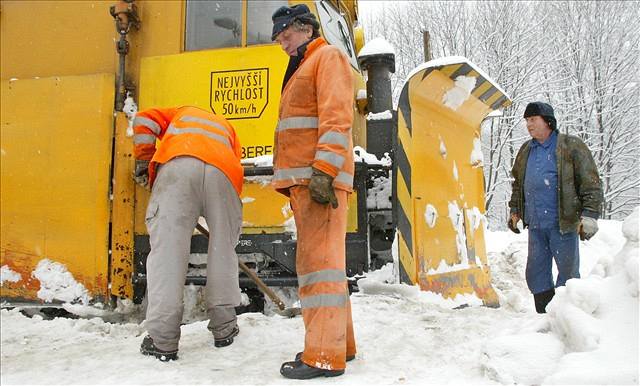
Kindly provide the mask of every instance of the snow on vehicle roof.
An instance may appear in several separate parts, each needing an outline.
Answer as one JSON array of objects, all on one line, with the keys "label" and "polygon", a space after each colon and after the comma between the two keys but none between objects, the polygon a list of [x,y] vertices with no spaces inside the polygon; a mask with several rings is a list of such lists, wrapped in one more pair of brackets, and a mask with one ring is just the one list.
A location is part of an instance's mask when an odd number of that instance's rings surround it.
[{"label": "snow on vehicle roof", "polygon": [[468,59],[462,56],[450,56],[448,57],[438,58],[422,64],[413,69],[407,76],[405,80],[405,84],[416,74],[421,71],[430,68],[440,67],[453,64],[467,63],[479,74],[488,81],[494,86],[503,94],[508,98],[511,99],[507,93],[489,76],[480,68]]}]

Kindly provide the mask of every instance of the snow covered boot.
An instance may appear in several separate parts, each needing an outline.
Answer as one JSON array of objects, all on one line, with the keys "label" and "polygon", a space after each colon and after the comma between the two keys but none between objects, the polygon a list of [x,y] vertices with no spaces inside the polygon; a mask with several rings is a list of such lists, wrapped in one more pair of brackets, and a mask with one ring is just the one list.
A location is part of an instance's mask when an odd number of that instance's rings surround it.
[{"label": "snow covered boot", "polygon": [[289,362],[283,363],[281,367],[280,372],[284,377],[292,379],[310,379],[318,377],[333,377],[343,375],[345,370],[328,370],[309,366],[300,360]]},{"label": "snow covered boot", "polygon": [[555,294],[555,289],[551,289],[534,295],[534,300],[537,313],[546,313],[546,307],[550,301],[551,301]]},{"label": "snow covered boot", "polygon": [[156,347],[151,336],[147,335],[143,340],[140,348],[140,352],[144,355],[148,355],[153,356],[163,362],[167,362],[171,360],[176,360],[179,358],[177,357],[178,349],[169,351],[162,350]]},{"label": "snow covered boot", "polygon": [[221,338],[215,338],[214,336],[214,345],[219,348],[228,346],[232,344],[234,340],[234,337],[238,335],[239,333],[239,327],[235,325],[235,328],[230,332],[228,336]]}]

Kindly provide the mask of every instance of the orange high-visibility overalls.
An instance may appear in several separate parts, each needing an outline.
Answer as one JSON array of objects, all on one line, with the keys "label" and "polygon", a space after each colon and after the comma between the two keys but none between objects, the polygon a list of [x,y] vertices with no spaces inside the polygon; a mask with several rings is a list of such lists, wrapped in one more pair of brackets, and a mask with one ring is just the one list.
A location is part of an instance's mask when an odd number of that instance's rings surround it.
[{"label": "orange high-visibility overalls", "polygon": [[[356,350],[350,304],[345,271],[345,244],[347,220],[347,196],[352,190],[354,171],[353,148],[351,129],[354,108],[353,81],[350,63],[338,48],[328,45],[323,38],[317,38],[308,44],[303,60],[284,88],[281,101],[278,124],[275,135],[274,177],[273,184],[277,190],[289,196],[297,229],[297,245],[296,264],[302,313],[305,325],[305,345],[302,361],[308,365],[324,369],[344,369],[346,356],[355,355]],[[339,205],[335,208],[312,201],[308,187],[313,167],[334,177],[334,186]]]}]

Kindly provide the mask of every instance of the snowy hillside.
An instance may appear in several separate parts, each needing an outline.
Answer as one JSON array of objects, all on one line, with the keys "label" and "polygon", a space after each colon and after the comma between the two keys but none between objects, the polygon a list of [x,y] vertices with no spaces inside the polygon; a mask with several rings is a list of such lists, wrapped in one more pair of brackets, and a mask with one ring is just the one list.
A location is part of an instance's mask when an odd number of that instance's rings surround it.
[{"label": "snowy hillside", "polygon": [[[370,274],[361,285],[361,292],[351,295],[358,351],[355,361],[349,363],[345,375],[331,380],[314,379],[308,384],[500,384],[638,384],[638,248],[640,207],[625,222],[599,221],[600,231],[592,240],[581,243],[583,279],[569,281],[567,287],[559,289],[545,316],[536,314],[524,280],[527,233],[488,232],[487,242],[494,287],[499,294],[502,306],[498,309],[475,306],[457,309],[437,296],[393,283],[394,273],[391,265]],[[253,313],[239,315],[240,334],[232,346],[216,349],[204,321],[183,325],[179,361],[164,363],[138,353],[144,327],[134,323],[109,323],[97,318],[44,320],[41,316],[25,317],[17,310],[1,310],[1,384],[302,384],[279,376],[279,366],[302,349],[304,328],[301,317],[290,319]]]}]

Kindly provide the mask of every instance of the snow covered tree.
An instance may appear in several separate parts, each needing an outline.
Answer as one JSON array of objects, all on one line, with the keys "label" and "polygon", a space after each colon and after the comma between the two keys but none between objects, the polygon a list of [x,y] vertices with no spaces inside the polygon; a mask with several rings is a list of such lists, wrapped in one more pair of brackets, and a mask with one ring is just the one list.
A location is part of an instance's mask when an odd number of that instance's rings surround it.
[{"label": "snow covered tree", "polygon": [[640,127],[638,120],[640,101],[638,78],[640,71],[640,1],[587,2],[561,1],[535,3],[507,1],[471,2],[402,2],[385,2],[376,13],[363,20],[368,39],[380,36],[388,40],[396,49],[396,73],[392,80],[396,100],[408,73],[424,61],[422,31],[430,31],[433,58],[455,55],[465,56],[488,73],[512,98],[513,104],[504,110],[502,117],[485,121],[482,134],[485,162],[486,210],[492,227],[504,227],[510,190],[510,171],[517,148],[529,138],[521,115],[527,103],[537,100],[547,101],[554,106],[561,131],[580,136],[592,150],[602,178],[605,197],[603,217],[620,219],[629,214],[634,206],[640,205]]},{"label": "snow covered tree", "polygon": [[544,95],[556,108],[561,131],[577,135],[582,138],[592,151],[602,179],[605,202],[603,213],[604,218],[625,218],[640,201],[640,176],[638,172],[640,155],[640,125],[638,119],[640,100],[638,81],[640,66],[640,2],[574,2],[567,1],[543,3],[540,10],[546,15],[546,28],[542,31],[543,39],[553,42],[553,49],[547,53],[543,73]]},{"label": "snow covered tree", "polygon": [[489,2],[476,5],[474,26],[475,34],[478,38],[474,61],[494,79],[511,97],[513,104],[505,109],[502,116],[485,123],[483,133],[485,185],[485,206],[491,223],[502,225],[509,212],[508,204],[510,193],[510,170],[519,147],[528,136],[524,129],[522,117],[522,110],[536,92],[536,83],[532,81],[532,76],[542,63],[543,58],[541,54],[548,48],[549,44],[530,44],[535,40],[543,21],[535,18],[535,13],[531,7],[523,7],[521,3],[511,2]]}]

